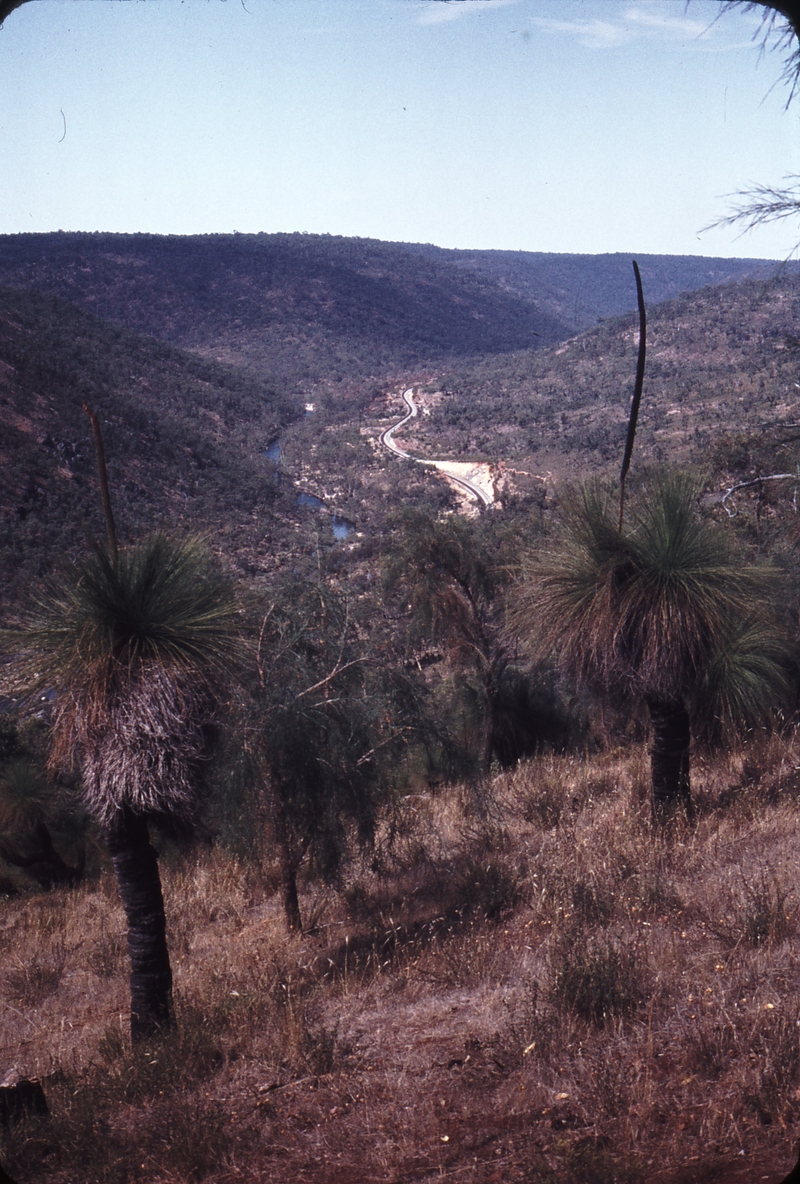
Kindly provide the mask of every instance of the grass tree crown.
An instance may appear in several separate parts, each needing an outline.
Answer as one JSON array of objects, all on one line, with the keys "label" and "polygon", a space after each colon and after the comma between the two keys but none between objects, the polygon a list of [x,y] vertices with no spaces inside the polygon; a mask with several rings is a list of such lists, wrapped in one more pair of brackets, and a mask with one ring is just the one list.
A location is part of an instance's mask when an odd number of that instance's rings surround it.
[{"label": "grass tree crown", "polygon": [[52,766],[59,768],[80,766],[87,806],[104,823],[125,804],[137,813],[189,818],[195,813],[198,782],[208,750],[208,732],[216,717],[216,684],[222,682],[231,663],[238,610],[232,587],[201,541],[158,534],[120,552],[115,561],[99,548],[69,570],[39,603],[30,623],[14,637],[26,653],[21,676],[55,691]]},{"label": "grass tree crown", "polygon": [[655,479],[633,505],[625,528],[618,529],[613,501],[597,484],[580,487],[568,502],[562,546],[534,561],[516,607],[516,625],[534,650],[554,653],[563,672],[597,692],[660,702],[703,701],[705,710],[718,724],[751,723],[763,718],[787,690],[779,639],[766,611],[778,588],[779,574],[769,567],[743,562],[733,553],[723,532],[697,515],[698,484],[680,472]]}]

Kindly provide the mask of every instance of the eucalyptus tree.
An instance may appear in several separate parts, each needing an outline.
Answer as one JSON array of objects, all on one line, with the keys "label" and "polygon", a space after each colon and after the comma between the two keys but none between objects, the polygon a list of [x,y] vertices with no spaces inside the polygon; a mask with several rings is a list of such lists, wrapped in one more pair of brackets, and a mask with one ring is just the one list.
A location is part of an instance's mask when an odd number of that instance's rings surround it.
[{"label": "eucalyptus tree", "polygon": [[250,704],[247,743],[256,779],[278,853],[284,910],[288,929],[302,931],[297,879],[303,866],[328,881],[335,881],[352,847],[368,848],[374,839],[381,810],[391,799],[401,757],[411,735],[419,730],[418,700],[411,685],[370,642],[366,625],[355,620],[347,597],[324,584],[296,581],[273,590],[272,601],[262,619],[256,654],[257,677]]},{"label": "eucalyptus tree", "polygon": [[501,593],[508,581],[509,567],[499,560],[497,539],[487,538],[484,528],[455,515],[440,520],[422,511],[406,510],[396,516],[385,546],[384,586],[408,617],[410,646],[418,648],[422,644],[439,646],[449,668],[456,674],[462,689],[471,689],[478,702],[483,721],[478,747],[480,766],[484,774],[490,770],[497,732],[497,711],[501,688],[512,657],[502,632]]},{"label": "eucalyptus tree", "polygon": [[112,556],[97,548],[75,565],[41,597],[24,628],[8,636],[17,686],[54,690],[51,770],[79,769],[85,803],[98,822],[111,856],[128,926],[132,1041],[137,1042],[173,1025],[172,981],[157,855],[149,840],[148,823],[159,819],[190,825],[196,816],[219,709],[219,691],[227,679],[236,645],[239,609],[232,584],[198,539],[176,540],[161,533]]},{"label": "eucalyptus tree", "polygon": [[515,625],[533,651],[552,653],[565,675],[618,702],[644,701],[649,711],[652,733],[651,763],[653,819],[660,822],[681,806],[691,818],[694,812],[690,788],[690,746],[693,730],[727,730],[767,721],[789,692],[783,657],[785,650],[770,614],[778,577],[774,570],[746,563],[732,553],[722,532],[696,513],[697,485],[685,475],[673,474],[654,481],[634,506],[628,527],[620,528],[609,501],[596,486],[583,486],[569,508],[561,548],[534,561],[522,586],[514,614]]}]

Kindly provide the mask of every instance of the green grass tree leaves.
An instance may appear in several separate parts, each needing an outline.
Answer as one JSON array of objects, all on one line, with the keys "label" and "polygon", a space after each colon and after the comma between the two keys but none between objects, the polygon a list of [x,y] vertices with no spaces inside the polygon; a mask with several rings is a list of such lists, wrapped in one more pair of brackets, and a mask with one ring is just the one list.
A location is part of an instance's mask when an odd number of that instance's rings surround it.
[{"label": "green grass tree leaves", "polygon": [[534,562],[515,608],[515,624],[534,651],[553,654],[564,674],[609,698],[645,701],[652,726],[651,772],[653,817],[660,821],[682,806],[690,816],[693,812],[689,776],[691,731],[711,732],[766,722],[789,692],[780,636],[769,613],[778,584],[777,570],[744,562],[733,554],[722,531],[698,516],[696,482],[676,472],[654,480],[639,498],[623,530],[616,525],[609,500],[597,486],[582,486],[568,508],[561,547]]}]

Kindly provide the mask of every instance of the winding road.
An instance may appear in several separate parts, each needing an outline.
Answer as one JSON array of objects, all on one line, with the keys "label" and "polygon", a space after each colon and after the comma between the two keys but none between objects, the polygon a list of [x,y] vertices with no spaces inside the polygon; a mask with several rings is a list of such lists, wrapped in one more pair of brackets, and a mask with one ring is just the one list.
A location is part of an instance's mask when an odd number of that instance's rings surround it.
[{"label": "winding road", "polygon": [[398,422],[380,434],[379,441],[386,449],[402,459],[407,459],[426,466],[435,468],[474,499],[488,506],[493,504],[494,499],[491,493],[466,477],[455,473],[450,466],[459,462],[438,461],[415,457],[398,447],[393,438],[395,432],[404,426],[409,420],[418,416],[418,409],[413,397],[413,388],[408,388],[403,393],[403,398],[408,410],[407,414]]}]

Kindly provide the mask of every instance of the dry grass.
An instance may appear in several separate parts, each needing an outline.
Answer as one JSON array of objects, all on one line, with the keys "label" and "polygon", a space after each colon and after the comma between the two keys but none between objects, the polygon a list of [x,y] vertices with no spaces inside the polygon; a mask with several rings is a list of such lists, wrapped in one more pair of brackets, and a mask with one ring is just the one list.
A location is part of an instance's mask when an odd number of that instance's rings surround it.
[{"label": "dry grass", "polygon": [[0,1134],[0,1157],[20,1184],[235,1181],[524,1181],[528,1184],[630,1184],[651,1180],[777,1180],[789,1168],[800,1117],[800,981],[796,932],[800,741],[774,739],[696,767],[699,823],[654,838],[648,826],[646,753],[637,748],[592,758],[545,756],[499,778],[483,801],[460,789],[407,799],[401,837],[374,868],[354,869],[339,895],[307,889],[302,904],[314,928],[301,937],[287,937],[276,901],[253,871],[217,849],[166,862],[164,872],[179,1032],[134,1054],[127,1039],[127,978],[123,918],[109,874],[75,891],[32,894],[0,902],[2,1063],[43,1079],[52,1114]]}]

